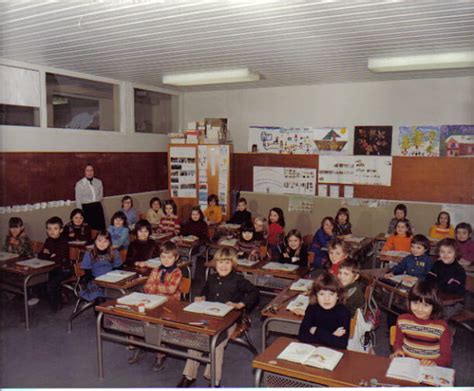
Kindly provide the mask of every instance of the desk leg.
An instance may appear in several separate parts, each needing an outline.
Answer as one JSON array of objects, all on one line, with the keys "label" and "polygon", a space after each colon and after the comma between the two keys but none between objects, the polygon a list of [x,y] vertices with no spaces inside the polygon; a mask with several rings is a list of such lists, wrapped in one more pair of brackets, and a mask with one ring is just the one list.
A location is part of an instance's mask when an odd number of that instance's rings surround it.
[{"label": "desk leg", "polygon": [[255,374],[255,382],[254,387],[259,388],[260,386],[261,381],[262,371],[261,369],[256,369]]},{"label": "desk leg", "polygon": [[97,317],[96,323],[97,343],[97,351],[98,367],[98,371],[99,379],[102,380],[103,378],[103,359],[102,346],[101,327],[103,315],[103,313],[99,313]]},{"label": "desk leg", "polygon": [[32,276],[33,275],[28,275],[25,279],[23,283],[24,304],[25,315],[25,319],[26,329],[29,330],[29,316],[28,297],[28,283]]},{"label": "desk leg", "polygon": [[271,318],[266,318],[262,326],[262,336],[261,334],[262,340],[262,352],[265,351],[266,347],[266,343],[267,333],[268,324],[271,322]]},{"label": "desk leg", "polygon": [[[216,350],[217,341],[220,335],[220,333],[212,337],[211,341],[210,354],[210,360],[211,378],[210,383],[211,387],[215,387],[216,385],[216,364],[215,360]],[[227,330],[223,331],[227,333]]]}]

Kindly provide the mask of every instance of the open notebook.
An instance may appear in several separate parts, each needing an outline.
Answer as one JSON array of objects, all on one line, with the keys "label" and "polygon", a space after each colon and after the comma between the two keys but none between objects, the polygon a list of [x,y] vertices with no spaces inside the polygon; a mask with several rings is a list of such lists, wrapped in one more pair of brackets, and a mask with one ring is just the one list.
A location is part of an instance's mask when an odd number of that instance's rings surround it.
[{"label": "open notebook", "polygon": [[157,258],[148,259],[150,260],[145,261],[146,266],[152,268],[159,268],[161,266],[161,262],[159,257],[155,257]]},{"label": "open notebook", "polygon": [[151,294],[145,294],[137,292],[132,292],[134,293],[129,294],[118,299],[117,302],[119,304],[131,306],[137,306],[140,304],[144,304],[146,309],[152,309],[157,307],[165,303],[168,299],[165,295]]},{"label": "open notebook", "polygon": [[420,383],[421,383],[433,386],[454,386],[454,377],[455,373],[454,369],[436,366],[422,366],[419,360],[417,359],[406,357],[397,357],[392,360],[387,372],[386,375],[388,377]]},{"label": "open notebook", "polygon": [[403,258],[411,254],[408,252],[400,251],[390,250],[388,251],[384,251],[383,254],[390,257],[396,257]]},{"label": "open notebook", "polygon": [[241,259],[238,259],[237,262],[238,265],[247,267],[251,267],[260,262],[259,261],[259,260]]},{"label": "open notebook", "polygon": [[309,296],[304,295],[300,294],[293,300],[289,302],[286,308],[287,310],[292,311],[297,310],[295,309],[300,309],[305,312],[309,304]]},{"label": "open notebook", "polygon": [[27,260],[16,262],[17,265],[24,266],[35,269],[37,269],[48,266],[52,265],[56,262],[46,260],[42,260],[37,258],[33,258]]},{"label": "open notebook", "polygon": [[138,273],[134,272],[121,270],[114,270],[96,278],[94,279],[97,281],[105,282],[114,283],[129,279],[135,276]]},{"label": "open notebook", "polygon": [[398,275],[390,277],[390,280],[399,283],[408,287],[413,287],[411,286],[415,285],[418,280],[418,278],[414,276],[412,276],[405,274],[400,274],[402,275]]},{"label": "open notebook", "polygon": [[268,270],[287,271],[294,271],[298,269],[299,267],[298,265],[274,262],[270,262],[261,268],[264,269]]},{"label": "open notebook", "polygon": [[200,302],[194,302],[184,308],[184,311],[214,316],[223,317],[233,309],[232,307],[227,305],[223,303],[206,301]]},{"label": "open notebook", "polygon": [[0,261],[6,261],[11,259],[18,258],[19,256],[18,254],[8,253],[10,252],[5,252],[1,251],[0,254]]},{"label": "open notebook", "polygon": [[311,288],[313,284],[313,280],[309,279],[300,279],[296,281],[290,286],[290,290],[296,291],[300,291],[305,292],[311,290]]},{"label": "open notebook", "polygon": [[279,359],[295,362],[301,364],[323,369],[332,370],[335,368],[343,356],[343,353],[332,349],[320,346],[316,347],[312,345],[302,343],[292,342],[276,357]]}]

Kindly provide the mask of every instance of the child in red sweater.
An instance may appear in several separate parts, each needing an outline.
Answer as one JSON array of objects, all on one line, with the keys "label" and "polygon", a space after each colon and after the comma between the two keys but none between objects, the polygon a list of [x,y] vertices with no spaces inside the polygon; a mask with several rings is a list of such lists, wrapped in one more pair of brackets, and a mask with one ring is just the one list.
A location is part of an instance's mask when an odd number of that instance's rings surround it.
[{"label": "child in red sweater", "polygon": [[408,299],[409,303],[409,313],[400,315],[397,321],[393,357],[405,356],[418,359],[420,360],[422,365],[428,365],[449,366],[451,363],[451,334],[445,320],[438,319],[442,312],[442,305],[437,295],[437,291],[435,287],[426,281],[416,283],[410,290]]},{"label": "child in red sweater", "polygon": [[278,256],[279,252],[279,245],[283,242],[284,236],[284,231],[285,223],[284,214],[282,208],[275,207],[270,209],[268,219],[269,223],[268,228],[268,237],[267,241],[268,245],[268,249],[272,257]]}]

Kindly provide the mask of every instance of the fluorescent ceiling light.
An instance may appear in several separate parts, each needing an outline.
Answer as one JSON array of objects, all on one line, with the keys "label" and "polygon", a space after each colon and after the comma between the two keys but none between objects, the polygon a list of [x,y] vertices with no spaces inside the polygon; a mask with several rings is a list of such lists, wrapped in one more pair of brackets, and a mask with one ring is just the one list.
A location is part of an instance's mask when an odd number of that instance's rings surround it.
[{"label": "fluorescent ceiling light", "polygon": [[369,58],[368,63],[368,69],[373,72],[394,72],[420,70],[443,69],[466,68],[474,67],[474,51],[464,52],[438,54],[416,55],[411,56],[391,57]]},{"label": "fluorescent ceiling light", "polygon": [[215,84],[230,83],[256,81],[260,79],[260,75],[246,68],[244,69],[233,69],[217,71],[199,72],[176,74],[171,74],[163,75],[162,83],[176,86],[187,86],[202,85]]}]

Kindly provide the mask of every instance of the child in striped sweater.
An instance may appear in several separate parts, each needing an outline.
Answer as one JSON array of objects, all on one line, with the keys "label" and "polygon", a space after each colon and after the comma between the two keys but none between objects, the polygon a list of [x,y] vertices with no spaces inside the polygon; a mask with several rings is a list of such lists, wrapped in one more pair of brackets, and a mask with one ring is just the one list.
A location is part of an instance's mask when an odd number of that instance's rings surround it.
[{"label": "child in striped sweater", "polygon": [[240,238],[236,245],[237,252],[239,257],[254,259],[258,257],[260,245],[260,242],[254,239],[255,229],[253,224],[248,222],[243,224],[241,228]]},{"label": "child in striped sweater", "polygon": [[174,235],[180,235],[180,223],[177,214],[177,207],[176,203],[172,200],[166,200],[164,204],[164,210],[165,216],[161,218],[158,230],[159,233],[171,233]]},{"label": "child in striped sweater", "polygon": [[409,304],[409,313],[400,315],[397,321],[396,328],[393,357],[405,356],[418,359],[420,360],[422,365],[428,365],[449,366],[451,363],[451,334],[446,322],[438,317],[442,315],[442,304],[438,297],[436,288],[429,281],[423,281],[416,284],[410,289],[408,298]]}]

